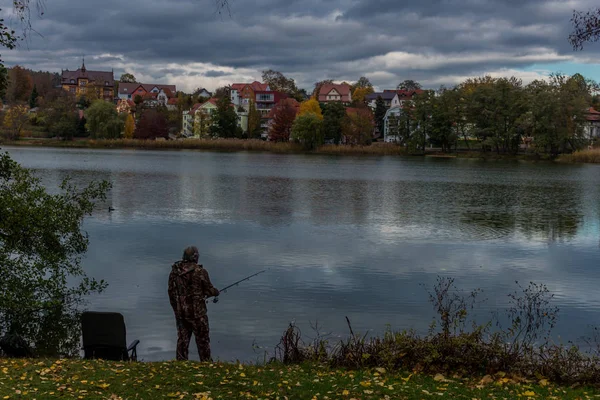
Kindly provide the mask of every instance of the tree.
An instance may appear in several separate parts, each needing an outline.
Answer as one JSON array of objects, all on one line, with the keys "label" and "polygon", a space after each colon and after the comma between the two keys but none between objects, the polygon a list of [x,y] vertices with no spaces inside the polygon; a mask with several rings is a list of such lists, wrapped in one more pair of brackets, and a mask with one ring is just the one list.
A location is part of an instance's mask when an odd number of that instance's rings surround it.
[{"label": "tree", "polygon": [[369,87],[361,88],[360,87],[353,90],[352,99],[353,103],[358,104],[364,103],[365,99],[365,97],[369,94],[375,93],[372,87]]},{"label": "tree", "polygon": [[123,74],[122,74],[119,80],[119,82],[124,83],[137,83],[137,81],[134,75],[130,73],[125,73]]},{"label": "tree", "polygon": [[385,102],[381,96],[378,96],[376,100],[376,105],[374,113],[375,123],[377,128],[381,135],[382,133],[383,135],[384,127],[384,121],[385,115],[387,112],[387,108],[385,104]]},{"label": "tree", "polygon": [[0,276],[0,333],[9,337],[21,337],[33,350],[33,355],[47,357],[72,356],[79,353],[80,327],[80,306],[88,294],[102,291],[107,285],[103,282],[87,277],[81,265],[81,259],[87,250],[89,240],[86,233],[81,230],[84,217],[90,215],[99,201],[103,201],[110,186],[107,182],[93,183],[79,191],[68,179],[62,182],[59,193],[49,194],[38,178],[11,159],[7,153],[0,157]]},{"label": "tree", "polygon": [[87,128],[90,132],[92,137],[95,138],[112,139],[120,137],[123,125],[113,104],[100,100],[95,100],[86,111],[87,119]]},{"label": "tree", "polygon": [[273,124],[270,129],[269,138],[272,141],[281,141],[285,142],[289,141],[293,124],[296,117],[297,108],[293,106],[287,98],[278,103],[274,110],[274,115]]},{"label": "tree", "polygon": [[343,120],[346,115],[346,110],[344,106],[341,102],[332,102],[324,105],[323,116],[323,132],[325,140],[332,140],[336,144],[340,144],[342,137],[342,126]]},{"label": "tree", "polygon": [[525,89],[525,94],[529,105],[528,110],[519,121],[521,128],[526,136],[534,138],[535,151],[549,153],[554,156],[562,152],[573,151],[581,148],[585,141],[584,132],[585,117],[584,111],[589,103],[589,91],[582,76],[567,77],[561,74],[552,74],[548,82],[544,80],[533,81]]},{"label": "tree", "polygon": [[4,119],[4,126],[8,131],[8,138],[12,140],[19,138],[25,125],[29,119],[28,107],[21,105],[17,105],[10,108],[6,113]]},{"label": "tree", "polygon": [[86,119],[83,115],[80,119],[78,115],[77,118],[77,124],[75,137],[84,137],[88,136],[88,135],[86,127]]},{"label": "tree", "polygon": [[355,84],[351,86],[353,92],[357,89],[371,89],[371,94],[373,91],[373,86],[369,80],[369,79],[363,76],[358,79],[358,80]]},{"label": "tree", "polygon": [[305,149],[309,150],[313,150],[324,144],[324,139],[322,129],[322,121],[315,113],[307,113],[296,118],[292,127],[291,137],[295,141],[302,144]]},{"label": "tree", "polygon": [[514,77],[487,80],[477,85],[471,94],[468,109],[468,115],[471,122],[474,126],[474,132],[483,143],[486,148],[494,148],[497,153],[504,152],[518,152],[521,141],[521,133],[520,121],[527,110],[527,102],[525,98],[521,80]]},{"label": "tree", "polygon": [[311,98],[311,99],[305,101],[300,104],[300,109],[298,114],[299,116],[304,115],[310,113],[315,114],[318,118],[322,120],[323,119],[323,115],[320,106],[318,102],[315,98]]},{"label": "tree", "polygon": [[230,88],[227,86],[223,86],[216,89],[214,94],[213,95],[214,98],[220,99],[224,97],[228,97],[229,99],[230,93]]},{"label": "tree", "polygon": [[236,137],[238,130],[238,117],[229,97],[225,96],[217,101],[217,109],[213,116],[212,115],[213,121],[210,128],[210,134],[215,137],[231,138]]},{"label": "tree", "polygon": [[7,100],[10,102],[24,102],[28,101],[33,86],[31,77],[28,70],[18,65],[17,65],[9,69],[9,82],[7,92]]},{"label": "tree", "polygon": [[3,102],[4,101],[6,97],[7,91],[9,84],[9,80],[8,71],[1,63],[0,65],[0,98]]},{"label": "tree", "polygon": [[268,84],[271,90],[285,93],[292,97],[296,98],[296,100],[301,101],[299,90],[297,87],[294,79],[285,77],[281,72],[270,69],[262,72],[262,78],[263,82]]},{"label": "tree", "polygon": [[146,139],[167,138],[168,136],[168,124],[165,115],[156,109],[149,109],[144,111],[138,123],[138,125],[134,132],[134,137],[137,139],[141,139],[148,140]]},{"label": "tree", "polygon": [[406,80],[397,85],[397,89],[400,90],[412,91],[419,90],[422,88],[420,83],[417,82],[412,80]]},{"label": "tree", "polygon": [[52,131],[54,135],[60,137],[64,140],[72,140],[74,136],[76,136],[78,132],[80,121],[79,117],[76,113],[72,112],[68,114],[63,116],[59,120],[54,122],[52,126]]},{"label": "tree", "polygon": [[329,84],[333,84],[333,80],[329,79],[325,80],[322,80],[315,83],[312,95],[312,97],[318,100],[319,93],[321,89],[322,86]]},{"label": "tree", "polygon": [[134,136],[135,126],[135,122],[132,115],[128,113],[126,118],[124,130],[124,138],[128,139],[132,139]]},{"label": "tree", "polygon": [[429,140],[433,144],[441,147],[443,152],[449,152],[456,143],[458,137],[454,128],[453,100],[452,91],[441,88],[437,96],[432,96],[431,130]]},{"label": "tree", "polygon": [[29,99],[29,104],[30,108],[34,108],[37,107],[38,94],[36,85],[34,85]]},{"label": "tree", "polygon": [[142,102],[143,104],[143,99],[141,95],[136,95],[134,98],[134,102],[136,105],[136,107],[140,105]]},{"label": "tree", "polygon": [[372,113],[368,108],[364,107],[363,108],[349,109],[342,123],[342,132],[346,143],[353,145],[369,145],[372,143],[374,124]]},{"label": "tree", "polygon": [[261,125],[261,117],[260,112],[256,109],[256,105],[254,101],[250,100],[249,104],[248,115],[248,138],[260,138],[262,132]]},{"label": "tree", "polygon": [[575,50],[583,50],[583,45],[587,42],[597,42],[600,38],[600,8],[586,12],[574,11],[571,20],[573,27],[573,32],[569,35],[568,40]]},{"label": "tree", "polygon": [[[76,109],[75,97],[61,89],[61,93],[52,101],[47,103],[42,112],[46,115],[46,128],[50,135],[54,137],[62,137],[68,140],[71,135],[73,127],[75,127],[75,135],[79,136],[82,128],[78,126],[83,122],[79,117],[79,113]],[[83,135],[85,135],[85,125],[83,128]]]},{"label": "tree", "polygon": [[418,95],[413,98],[413,109],[411,113],[413,124],[410,139],[407,144],[411,152],[420,151],[424,153],[426,148],[427,141],[432,134],[433,128],[432,119],[433,109],[435,102],[435,91],[429,90],[423,93]]}]

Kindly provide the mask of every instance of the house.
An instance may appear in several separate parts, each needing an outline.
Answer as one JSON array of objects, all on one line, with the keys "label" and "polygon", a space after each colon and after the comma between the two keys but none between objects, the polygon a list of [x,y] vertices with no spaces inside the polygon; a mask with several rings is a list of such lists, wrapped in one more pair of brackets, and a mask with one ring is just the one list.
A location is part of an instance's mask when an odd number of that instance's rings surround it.
[{"label": "house", "polygon": [[264,133],[268,129],[269,125],[269,114],[274,107],[282,100],[288,98],[288,94],[281,92],[273,91],[267,90],[269,91],[255,91],[255,98],[254,98],[257,111],[261,114],[261,127]]},{"label": "house", "polygon": [[325,84],[320,88],[318,96],[318,101],[324,103],[330,102],[339,101],[343,103],[352,103],[351,92],[351,85],[344,83],[340,84]]},{"label": "house", "polygon": [[173,98],[169,98],[166,106],[169,111],[172,111],[177,110],[179,99],[176,97],[171,97]]},{"label": "house", "polygon": [[143,97],[146,94],[150,92],[158,94],[162,89],[166,94],[167,89],[171,94],[169,97],[174,97],[177,91],[176,89],[176,85],[152,84],[136,83],[119,83],[118,94],[118,99],[130,99],[135,100],[135,96],[139,95]]},{"label": "house", "polygon": [[114,97],[114,73],[111,71],[99,71],[87,70],[84,62],[82,62],[82,66],[78,69],[74,71],[64,70],[61,75],[61,85],[64,90],[69,92],[78,97],[89,95],[91,90],[95,90],[97,97],[109,101],[113,101]]},{"label": "house", "polygon": [[254,99],[256,92],[263,91],[269,91],[270,89],[268,84],[255,81],[251,83],[235,83],[230,86],[230,96],[232,104],[236,106],[242,106],[248,108],[250,99]]},{"label": "house", "polygon": [[194,121],[194,128],[193,126],[194,137],[204,137],[208,136],[210,125],[212,126],[211,117],[217,110],[217,99],[211,98],[203,103],[193,111]]},{"label": "house", "polygon": [[390,108],[390,107],[399,105],[399,101],[397,93],[393,92],[380,92],[369,94],[365,96],[365,100],[367,104],[373,111],[376,107],[376,102],[378,97],[382,98],[385,104],[386,108]]},{"label": "house", "polygon": [[198,88],[192,95],[196,97],[211,98],[213,94],[204,88]]},{"label": "house", "polygon": [[[384,142],[389,143],[391,142],[396,143],[400,142],[400,138],[397,131],[399,121],[398,120],[402,112],[402,106],[395,106],[388,109],[384,117]],[[392,132],[390,132],[390,127],[392,128]],[[391,125],[395,123],[395,126]]]},{"label": "house", "polygon": [[157,94],[157,100],[159,105],[162,106],[166,107],[168,105],[168,101],[173,98],[176,98],[173,92],[168,88],[161,88]]},{"label": "house", "polygon": [[594,140],[600,138],[600,112],[591,107],[585,110],[585,115],[586,123],[584,127],[585,133],[588,140]]},{"label": "house", "polygon": [[136,106],[134,102],[132,100],[128,99],[120,99],[117,104],[116,109],[119,114],[124,113],[134,114],[135,112]]},{"label": "house", "polygon": [[421,89],[417,89],[415,90],[384,90],[384,93],[388,92],[392,92],[397,94],[399,98],[395,101],[396,102],[392,101],[391,107],[399,106],[403,106],[404,102],[411,101],[415,98],[414,97],[424,93],[425,91]]},{"label": "house", "polygon": [[182,135],[188,137],[194,136],[193,135],[193,129],[194,115],[192,112],[195,108],[200,106],[201,105],[197,103],[189,110],[184,110],[182,113]]}]

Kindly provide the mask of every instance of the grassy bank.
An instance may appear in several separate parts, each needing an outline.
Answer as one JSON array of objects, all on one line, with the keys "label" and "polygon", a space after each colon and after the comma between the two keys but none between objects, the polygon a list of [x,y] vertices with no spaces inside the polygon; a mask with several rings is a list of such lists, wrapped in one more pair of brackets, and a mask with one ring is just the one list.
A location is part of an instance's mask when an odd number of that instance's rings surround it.
[{"label": "grassy bank", "polygon": [[459,376],[431,376],[408,373],[389,373],[383,369],[355,371],[327,368],[314,364],[295,366],[272,365],[262,366],[253,366],[223,363],[167,362],[153,363],[120,363],[100,361],[66,360],[14,360],[0,359],[0,399],[50,399],[54,398],[77,399],[283,399],[424,399],[428,398],[479,399],[586,399],[600,396],[600,390],[581,387],[571,388],[556,386],[544,380],[529,381],[501,374],[474,379],[464,379]]},{"label": "grassy bank", "polygon": [[561,162],[572,163],[600,163],[600,148],[591,149],[578,151],[571,154],[561,155],[557,160]]},{"label": "grassy bank", "polygon": [[189,139],[161,141],[126,139],[106,140],[83,139],[70,141],[65,141],[53,139],[41,139],[30,138],[2,143],[6,145],[17,146],[36,146],[66,148],[118,149],[174,150],[197,150],[231,152],[242,151],[267,152],[283,154],[287,153],[292,154],[309,153],[339,155],[397,155],[404,154],[403,148],[393,144],[378,143],[368,146],[325,145],[314,151],[305,151],[301,145],[289,142],[268,142],[260,140],[218,139],[211,140]]}]

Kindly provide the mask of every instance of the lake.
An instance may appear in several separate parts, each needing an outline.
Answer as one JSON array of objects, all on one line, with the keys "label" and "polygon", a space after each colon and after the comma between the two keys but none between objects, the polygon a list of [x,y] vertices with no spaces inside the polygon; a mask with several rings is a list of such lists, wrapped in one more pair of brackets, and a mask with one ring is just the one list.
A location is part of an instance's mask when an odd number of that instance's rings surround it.
[{"label": "lake", "polygon": [[[555,301],[562,311],[554,335],[565,341],[591,333],[590,324],[600,325],[600,166],[459,159],[376,157],[345,157],[180,151],[94,150],[34,148],[4,148],[22,165],[34,169],[47,186],[54,188],[68,175],[79,185],[104,178],[113,184],[107,203],[83,224],[91,242],[82,264],[89,275],[109,282],[106,292],[90,297],[89,309],[124,313],[129,341],[140,338],[139,357],[144,360],[174,359],[177,332],[167,294],[167,282],[171,265],[181,257],[184,247],[195,244],[215,286],[222,287],[263,269],[270,270],[224,293],[217,304],[209,303],[213,357],[223,360],[262,361],[265,349],[271,352],[288,324],[294,320],[308,338],[314,337],[314,325],[318,323],[320,334],[348,335],[345,316],[349,316],[355,331],[381,333],[387,328],[426,331],[434,315],[426,293],[438,276],[454,277],[458,286],[467,290],[481,288],[487,301],[477,309],[477,318],[489,318],[490,313],[507,307],[507,295],[516,289],[515,281],[544,283],[556,296]],[[189,356],[198,358],[193,340]],[[116,209],[109,213],[108,204]]]}]

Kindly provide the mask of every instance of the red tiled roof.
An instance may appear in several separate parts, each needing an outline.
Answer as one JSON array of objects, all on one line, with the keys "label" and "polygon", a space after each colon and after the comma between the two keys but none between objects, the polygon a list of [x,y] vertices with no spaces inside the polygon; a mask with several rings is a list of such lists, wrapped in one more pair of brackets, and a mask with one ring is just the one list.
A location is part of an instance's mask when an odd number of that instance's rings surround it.
[{"label": "red tiled roof", "polygon": [[150,92],[146,92],[143,96],[142,95],[143,99],[156,99],[157,97],[157,93]]},{"label": "red tiled roof", "polygon": [[230,86],[231,88],[231,89],[240,91],[244,89],[245,85],[246,86],[248,85],[244,83],[235,83]]},{"label": "red tiled roof", "polygon": [[176,91],[176,85],[153,84],[135,83],[119,83],[119,87],[118,92],[120,94],[130,94],[134,92],[137,88],[142,87],[146,92],[150,92],[156,86],[159,90],[162,89],[166,91],[167,89],[173,93],[177,92]]},{"label": "red tiled roof", "polygon": [[173,98],[169,98],[168,100],[168,104],[171,105],[177,105],[178,103],[178,98],[174,97]]},{"label": "red tiled roof", "polygon": [[323,102],[327,102],[327,96],[331,91],[335,89],[341,96],[341,102],[349,102],[350,98],[351,86],[347,84],[325,84],[320,88],[318,101]]},{"label": "red tiled roof", "polygon": [[261,83],[257,81],[255,81],[250,84],[250,85],[254,91],[266,91],[268,87],[268,84],[266,83]]},{"label": "red tiled roof", "polygon": [[600,112],[596,110],[592,107],[589,107],[586,111],[587,113],[592,114],[600,114]]},{"label": "red tiled roof", "polygon": [[197,103],[193,105],[189,112],[189,115],[194,115],[198,109],[199,109],[202,104],[203,103]]},{"label": "red tiled roof", "polygon": [[415,90],[384,90],[384,92],[393,92],[397,94],[398,94],[400,100],[410,100],[415,95],[419,95],[425,92],[421,89],[417,89]]}]

